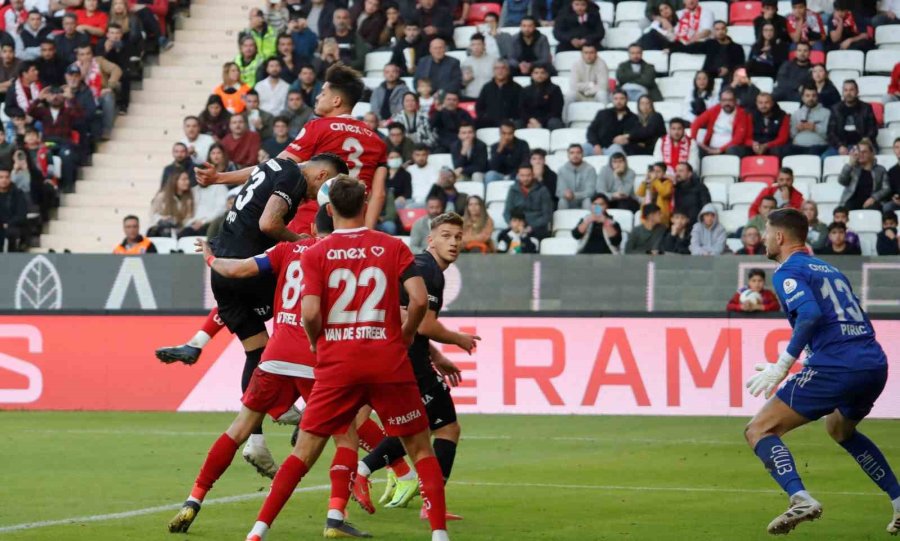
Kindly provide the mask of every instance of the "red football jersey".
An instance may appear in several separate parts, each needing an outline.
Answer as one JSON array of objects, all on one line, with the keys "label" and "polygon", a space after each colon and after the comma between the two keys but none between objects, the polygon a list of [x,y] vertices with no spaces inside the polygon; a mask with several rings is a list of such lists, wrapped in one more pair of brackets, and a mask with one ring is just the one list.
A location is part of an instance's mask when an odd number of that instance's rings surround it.
[{"label": "red football jersey", "polygon": [[303,274],[302,295],[315,295],[321,298],[323,330],[317,341],[317,363],[315,373],[317,381],[338,385],[365,383],[383,383],[415,381],[401,332],[400,291],[402,278],[415,271],[414,258],[410,250],[402,241],[380,232],[359,228],[350,230],[338,230],[306,251],[301,262]]},{"label": "red football jersey", "polygon": [[258,258],[267,258],[277,279],[274,307],[274,325],[273,334],[266,346],[261,358],[261,368],[266,369],[263,365],[266,361],[280,361],[314,367],[316,363],[316,355],[310,349],[308,339],[301,322],[301,281],[302,277],[301,258],[308,249],[319,241],[314,238],[306,238],[295,242],[281,242]]}]

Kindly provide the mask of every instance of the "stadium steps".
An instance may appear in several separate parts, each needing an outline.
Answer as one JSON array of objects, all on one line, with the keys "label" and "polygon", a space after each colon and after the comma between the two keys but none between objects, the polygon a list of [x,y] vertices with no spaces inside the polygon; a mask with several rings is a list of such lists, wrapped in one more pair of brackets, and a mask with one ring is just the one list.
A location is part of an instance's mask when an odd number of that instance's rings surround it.
[{"label": "stadium steps", "polygon": [[69,249],[77,253],[109,253],[123,237],[121,219],[129,213],[141,217],[143,230],[149,227],[150,203],[159,186],[162,170],[171,160],[171,145],[182,137],[181,123],[184,116],[201,112],[212,89],[221,82],[221,65],[236,56],[238,31],[247,26],[248,0],[192,0],[189,17],[179,18],[174,47],[160,55],[157,64],[147,65],[141,89],[133,91],[128,115],[118,117],[111,141],[101,144],[92,159],[92,165],[81,170],[75,193],[64,195],[56,217],[45,228],[38,251]]}]

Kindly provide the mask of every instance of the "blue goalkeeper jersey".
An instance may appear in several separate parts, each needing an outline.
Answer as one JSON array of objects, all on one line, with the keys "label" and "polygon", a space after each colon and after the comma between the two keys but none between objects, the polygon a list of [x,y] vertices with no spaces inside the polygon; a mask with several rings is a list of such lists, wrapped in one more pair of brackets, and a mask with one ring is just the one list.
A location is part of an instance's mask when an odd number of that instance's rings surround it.
[{"label": "blue goalkeeper jersey", "polygon": [[[791,351],[791,347],[806,348],[808,365],[814,368],[851,371],[884,368],[887,363],[886,355],[876,339],[874,329],[853,292],[848,279],[838,269],[822,260],[802,252],[795,252],[775,272],[772,283],[795,334],[787,351],[796,357],[800,351]],[[797,326],[798,320],[816,313],[820,316],[799,338],[803,343],[794,344],[801,329]],[[803,339],[808,331],[808,341]]]}]

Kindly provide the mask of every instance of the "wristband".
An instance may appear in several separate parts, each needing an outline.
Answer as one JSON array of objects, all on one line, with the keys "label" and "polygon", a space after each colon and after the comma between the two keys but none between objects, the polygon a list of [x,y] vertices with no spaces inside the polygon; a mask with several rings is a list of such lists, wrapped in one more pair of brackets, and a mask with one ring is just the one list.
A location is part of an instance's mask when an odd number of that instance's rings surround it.
[{"label": "wristband", "polygon": [[206,257],[206,261],[207,265],[211,268],[213,263],[216,259],[216,256],[212,255],[210,255]]},{"label": "wristband", "polygon": [[796,358],[786,352],[780,354],[776,364],[780,367],[786,370],[790,370],[793,365],[796,361]]}]

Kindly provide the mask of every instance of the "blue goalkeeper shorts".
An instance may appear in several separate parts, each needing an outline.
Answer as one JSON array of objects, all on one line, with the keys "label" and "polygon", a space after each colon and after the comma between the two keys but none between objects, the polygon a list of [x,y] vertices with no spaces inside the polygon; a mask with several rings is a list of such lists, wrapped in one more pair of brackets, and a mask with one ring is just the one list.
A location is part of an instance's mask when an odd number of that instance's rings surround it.
[{"label": "blue goalkeeper shorts", "polygon": [[777,393],[778,398],[806,419],[816,420],[838,409],[844,417],[853,420],[861,420],[867,416],[885,387],[888,375],[888,367],[858,371],[822,371],[807,366],[803,370],[793,375]]}]

